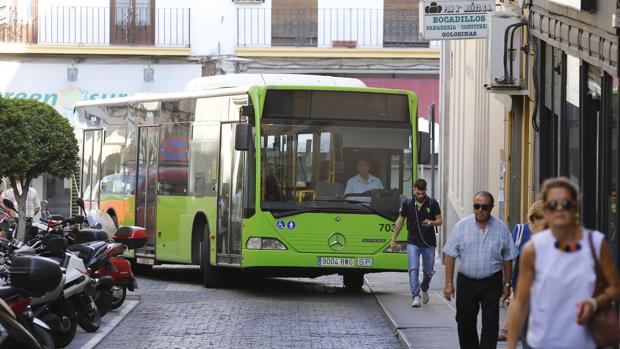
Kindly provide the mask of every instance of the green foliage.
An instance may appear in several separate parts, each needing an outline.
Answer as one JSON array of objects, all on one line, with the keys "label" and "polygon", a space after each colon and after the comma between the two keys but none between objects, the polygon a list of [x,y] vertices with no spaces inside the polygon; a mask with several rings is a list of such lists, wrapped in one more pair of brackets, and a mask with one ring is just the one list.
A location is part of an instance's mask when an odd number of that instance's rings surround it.
[{"label": "green foliage", "polygon": [[78,163],[78,144],[72,127],[66,118],[61,115],[49,105],[34,100],[20,99],[6,99],[0,98],[0,176],[5,177],[21,178],[25,184],[32,179],[46,173],[59,178],[68,178],[72,176]]}]

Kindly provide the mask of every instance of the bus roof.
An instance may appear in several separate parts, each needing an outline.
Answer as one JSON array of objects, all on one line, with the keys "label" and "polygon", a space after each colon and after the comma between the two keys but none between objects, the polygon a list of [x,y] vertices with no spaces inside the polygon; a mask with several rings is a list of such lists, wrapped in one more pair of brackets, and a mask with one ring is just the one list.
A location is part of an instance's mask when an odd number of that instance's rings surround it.
[{"label": "bus roof", "polygon": [[312,75],[290,74],[228,74],[213,76],[196,78],[191,80],[186,86],[186,92],[193,92],[223,88],[230,88],[252,86],[294,85],[295,86],[330,86],[353,87],[367,87],[361,80],[353,78],[345,78],[328,76]]},{"label": "bus roof", "polygon": [[223,75],[196,78],[187,83],[185,92],[154,93],[138,93],[132,96],[91,100],[85,101],[80,101],[75,104],[75,108],[82,107],[105,105],[120,105],[135,102],[143,102],[163,100],[168,100],[239,94],[247,92],[251,86],[275,86],[279,85],[302,86],[326,86],[353,87],[357,88],[366,86],[361,80],[353,78],[344,78],[328,76],[292,74],[229,74]]}]

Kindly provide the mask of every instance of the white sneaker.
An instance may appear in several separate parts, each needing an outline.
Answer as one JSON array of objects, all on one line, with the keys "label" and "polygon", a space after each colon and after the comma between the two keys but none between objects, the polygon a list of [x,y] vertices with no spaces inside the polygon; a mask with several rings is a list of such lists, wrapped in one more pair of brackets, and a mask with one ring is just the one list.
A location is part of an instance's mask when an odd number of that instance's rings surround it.
[{"label": "white sneaker", "polygon": [[428,292],[422,291],[421,294],[422,303],[425,304],[427,304],[429,301],[429,297]]},{"label": "white sneaker", "polygon": [[415,296],[413,299],[413,301],[411,305],[411,307],[419,307],[421,306],[420,302],[420,298],[419,296]]}]

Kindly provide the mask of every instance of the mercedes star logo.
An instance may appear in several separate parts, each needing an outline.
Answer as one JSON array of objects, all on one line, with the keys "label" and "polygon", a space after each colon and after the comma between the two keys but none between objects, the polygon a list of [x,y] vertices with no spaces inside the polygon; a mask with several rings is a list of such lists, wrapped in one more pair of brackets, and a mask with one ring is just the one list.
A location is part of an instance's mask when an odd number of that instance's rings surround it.
[{"label": "mercedes star logo", "polygon": [[346,243],[346,239],[344,235],[340,233],[333,233],[329,236],[328,241],[328,245],[331,249],[335,251],[339,251],[343,249],[344,248]]}]

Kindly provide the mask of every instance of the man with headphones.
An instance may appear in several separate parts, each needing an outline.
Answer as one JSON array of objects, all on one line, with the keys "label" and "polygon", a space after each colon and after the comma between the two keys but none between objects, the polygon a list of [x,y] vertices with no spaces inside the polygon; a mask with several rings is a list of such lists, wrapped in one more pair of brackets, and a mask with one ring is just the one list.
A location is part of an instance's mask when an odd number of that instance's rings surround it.
[{"label": "man with headphones", "polygon": [[[391,250],[397,253],[398,247],[396,244],[396,239],[402,228],[405,218],[407,222],[408,235],[407,240],[408,266],[411,292],[413,300],[411,306],[414,307],[420,307],[421,303],[427,304],[429,300],[428,291],[431,279],[434,273],[434,264],[436,244],[435,227],[442,225],[441,211],[438,203],[435,199],[431,198],[426,195],[427,183],[424,179],[419,178],[414,183],[414,198],[405,200],[402,205],[399,216],[396,222],[393,236],[391,242]],[[424,277],[421,285],[419,279],[420,259],[422,255],[422,264]]]}]

